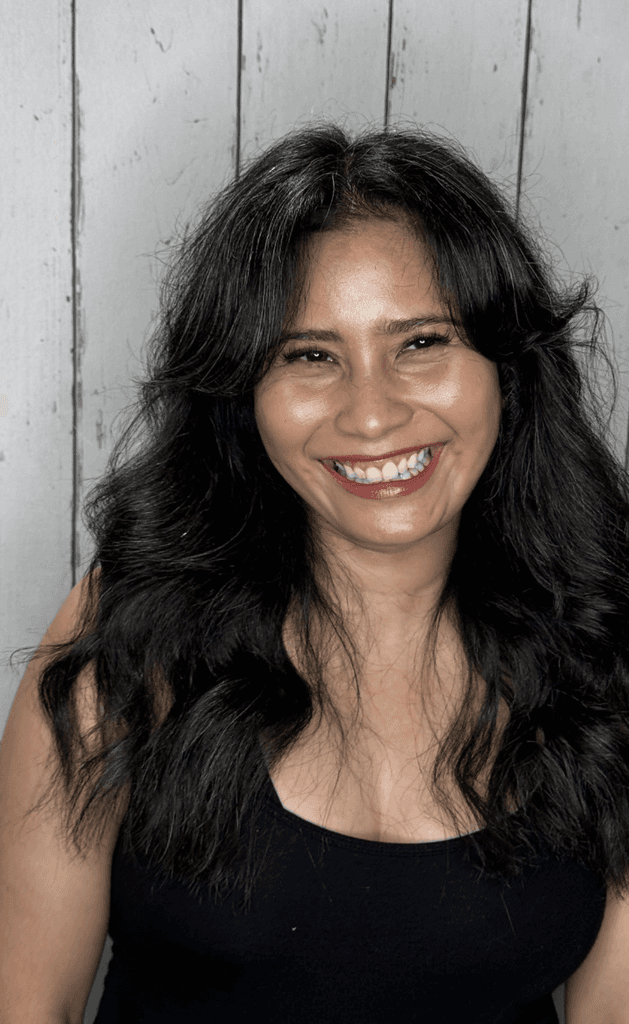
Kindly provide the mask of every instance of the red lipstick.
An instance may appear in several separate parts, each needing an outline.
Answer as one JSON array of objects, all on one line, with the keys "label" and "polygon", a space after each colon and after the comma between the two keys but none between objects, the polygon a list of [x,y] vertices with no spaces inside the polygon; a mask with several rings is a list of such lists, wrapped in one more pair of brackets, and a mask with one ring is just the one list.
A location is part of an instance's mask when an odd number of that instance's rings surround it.
[{"label": "red lipstick", "polygon": [[[388,481],[371,484],[358,484],[351,481],[323,463],[324,467],[344,489],[353,495],[363,498],[380,500],[405,496],[410,494],[426,485],[435,471],[444,445],[442,444],[436,451],[427,467],[416,476],[408,480]],[[411,452],[418,449],[406,449]]]},{"label": "red lipstick", "polygon": [[426,442],[418,445],[387,453],[370,455],[358,454],[359,455],[329,456],[324,458],[328,460],[333,460],[340,463],[373,462],[396,457],[409,453],[418,452],[428,447],[435,449],[438,446],[443,446],[445,442],[438,441],[436,442]]}]

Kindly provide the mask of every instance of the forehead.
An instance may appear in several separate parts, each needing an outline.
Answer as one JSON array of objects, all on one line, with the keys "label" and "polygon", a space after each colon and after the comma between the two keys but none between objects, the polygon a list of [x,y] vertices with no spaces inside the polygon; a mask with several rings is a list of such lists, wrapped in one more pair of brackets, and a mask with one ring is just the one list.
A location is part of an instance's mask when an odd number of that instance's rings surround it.
[{"label": "forehead", "polygon": [[313,233],[307,241],[305,253],[307,265],[318,262],[323,258],[342,258],[343,254],[354,259],[363,252],[366,256],[371,253],[416,260],[421,263],[432,262],[428,248],[419,231],[404,214],[397,215],[353,217],[343,221],[337,226]]},{"label": "forehead", "polygon": [[432,305],[443,306],[443,300],[436,278],[434,257],[416,229],[402,218],[369,217],[346,222],[342,226],[313,234],[305,245],[299,301],[300,312],[310,305],[335,300],[361,304],[388,296],[393,301],[404,304],[425,301]]}]

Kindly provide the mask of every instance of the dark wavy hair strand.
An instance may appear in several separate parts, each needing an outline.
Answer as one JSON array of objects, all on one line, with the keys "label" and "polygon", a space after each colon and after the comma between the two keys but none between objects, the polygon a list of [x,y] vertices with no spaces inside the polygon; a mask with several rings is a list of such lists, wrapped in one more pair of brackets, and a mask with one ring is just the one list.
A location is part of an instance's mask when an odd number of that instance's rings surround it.
[{"label": "dark wavy hair strand", "polygon": [[[332,594],[305,504],[273,467],[263,448],[254,417],[253,392],[278,351],[280,332],[301,292],[308,236],[365,216],[405,217],[432,254],[439,283],[471,346],[496,363],[505,404],[496,447],[462,514],[458,546],[432,622],[432,651],[444,611],[454,607],[468,663],[470,696],[475,672],[485,683],[484,701],[477,721],[466,700],[435,761],[431,786],[457,831],[461,821],[446,799],[444,780],[453,780],[484,829],[466,838],[486,871],[503,878],[518,876],[535,829],[558,856],[578,859],[618,892],[626,885],[629,856],[628,480],[615,455],[587,361],[604,355],[599,314],[588,282],[568,288],[556,280],[549,260],[497,189],[456,145],[419,130],[389,130],[350,138],[338,127],[326,124],[293,133],[263,153],[209,205],[182,245],[164,286],[162,308],[131,418],[113,450],[106,473],[90,493],[83,515],[95,542],[89,601],[79,632],[56,651],[40,682],[40,699],[57,741],[53,790],[66,801],[68,833],[79,850],[105,826],[125,785],[130,797],[121,830],[125,852],[146,859],[161,878],[183,878],[197,897],[241,889],[248,907],[261,858],[255,826],[268,774],[316,714],[336,717],[343,757],[350,739],[325,687],[325,652],[310,630],[315,619],[340,640],[353,667],[359,697],[359,659]],[[74,703],[78,676],[93,667],[101,719],[89,750],[79,733]],[[286,652],[282,631],[289,608],[300,608],[307,672],[298,673]],[[511,711],[483,799],[474,786],[492,751],[500,696]]]}]

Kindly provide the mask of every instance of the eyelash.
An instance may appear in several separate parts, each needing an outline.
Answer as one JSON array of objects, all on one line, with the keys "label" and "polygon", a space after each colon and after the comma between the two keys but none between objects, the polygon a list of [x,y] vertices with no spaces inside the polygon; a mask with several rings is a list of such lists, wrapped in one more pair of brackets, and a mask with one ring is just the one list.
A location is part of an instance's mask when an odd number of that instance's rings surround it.
[{"label": "eyelash", "polygon": [[[450,342],[450,338],[437,334],[431,335],[422,335],[409,340],[401,347],[401,351],[406,350],[409,345],[430,342],[446,345]],[[296,361],[301,357],[313,353],[317,353],[321,355],[329,355],[324,349],[313,347],[296,350],[284,354],[283,359],[285,363],[290,363]],[[325,363],[316,361],[307,365],[325,365]],[[427,350],[423,346],[417,351]]]}]

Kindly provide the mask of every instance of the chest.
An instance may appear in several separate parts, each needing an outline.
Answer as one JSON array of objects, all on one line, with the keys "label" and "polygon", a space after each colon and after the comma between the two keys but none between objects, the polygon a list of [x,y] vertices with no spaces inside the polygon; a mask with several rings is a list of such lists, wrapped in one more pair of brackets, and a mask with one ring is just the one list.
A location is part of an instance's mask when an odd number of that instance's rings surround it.
[{"label": "chest", "polygon": [[[288,754],[270,773],[279,800],[287,810],[319,826],[350,836],[380,842],[425,842],[451,838],[456,832],[431,794],[430,780],[439,741],[443,734],[425,725],[414,715],[393,706],[390,713],[377,722],[367,721],[352,738],[350,757],[339,768],[339,747],[318,729],[307,730]],[[480,827],[454,786],[448,788],[450,802],[461,816],[461,832],[471,832]],[[498,715],[499,733],[506,723],[507,709],[505,704]],[[481,791],[488,781],[491,762],[477,783]]]},{"label": "chest", "polygon": [[[426,842],[450,838],[457,832],[431,793],[431,777],[439,745],[450,731],[464,703],[473,704],[473,721],[478,717],[485,695],[485,682],[477,675],[473,697],[467,696],[464,658],[455,637],[446,638],[439,650],[436,676],[440,685],[429,685],[420,695],[411,692],[409,681],[417,673],[412,649],[396,639],[390,627],[386,639],[370,640],[369,655],[362,667],[360,711],[357,721],[355,696],[347,683],[347,671],[342,657],[334,654],[328,659],[326,683],[351,740],[342,759],[338,736],[333,727],[311,724],[300,736],[296,744],[269,773],[279,799],[287,810],[315,824],[348,836],[380,842]],[[449,804],[460,817],[459,832],[469,832],[480,828],[455,785],[444,780]],[[285,631],[285,647],[299,672],[306,674],[288,626]],[[497,754],[500,738],[508,719],[508,706],[503,699],[499,708],[497,733],[492,758]],[[475,784],[481,793],[487,785],[492,765],[491,759]]]}]

